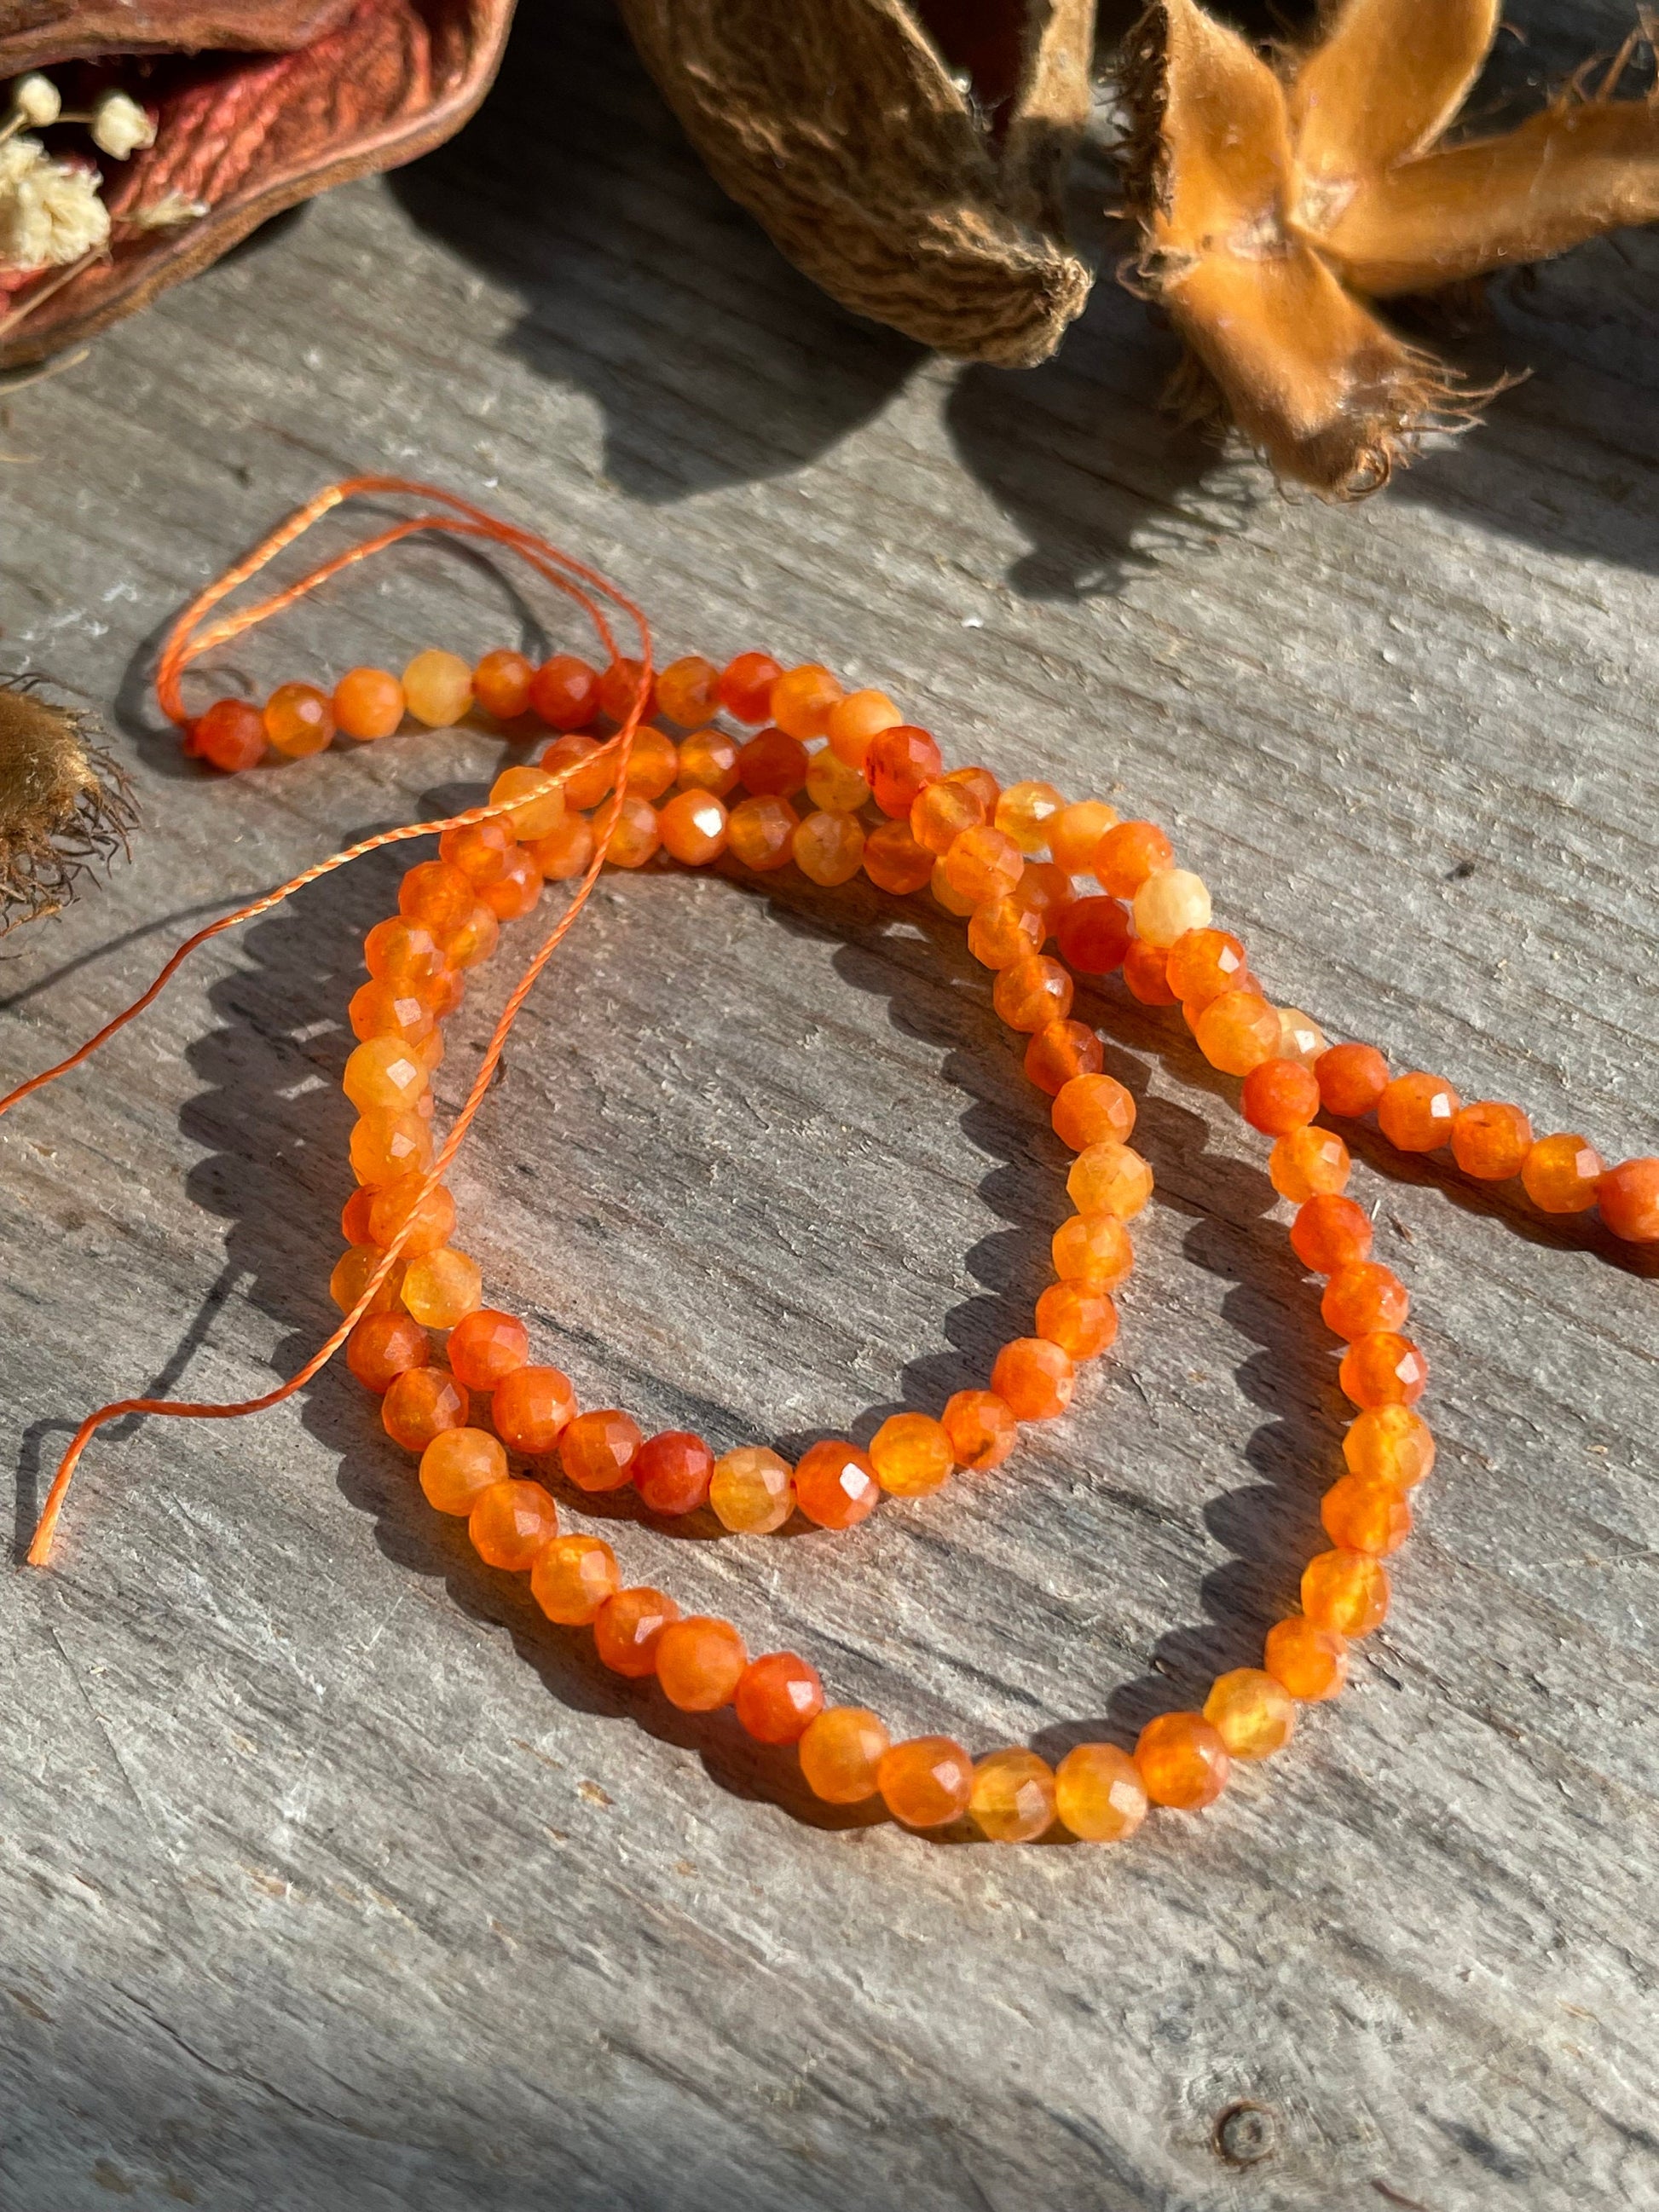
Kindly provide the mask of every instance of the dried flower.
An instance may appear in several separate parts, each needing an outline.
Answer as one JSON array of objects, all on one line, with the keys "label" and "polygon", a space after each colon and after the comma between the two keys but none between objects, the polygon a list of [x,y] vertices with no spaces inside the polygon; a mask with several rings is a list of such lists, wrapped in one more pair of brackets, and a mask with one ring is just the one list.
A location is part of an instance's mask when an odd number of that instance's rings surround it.
[{"label": "dried flower", "polygon": [[26,271],[68,264],[105,244],[109,234],[109,216],[98,191],[99,176],[88,167],[50,158],[38,139],[15,136],[0,144],[0,269]]},{"label": "dried flower", "polygon": [[62,110],[61,96],[51,81],[41,74],[33,73],[18,79],[12,87],[12,111],[24,126],[36,129],[48,127],[58,120]]},{"label": "dried flower", "polygon": [[118,161],[126,161],[135,152],[153,145],[156,137],[156,124],[145,110],[124,92],[112,91],[103,94],[95,105],[89,126],[93,140],[100,151]]},{"label": "dried flower", "polygon": [[76,880],[88,865],[127,849],[127,836],[137,818],[126,776],[109,756],[88,741],[94,732],[88,717],[46,701],[27,681],[0,684],[0,934],[22,921],[58,911],[74,893]]},{"label": "dried flower", "polygon": [[1430,428],[1467,427],[1482,399],[1423,350],[1406,344],[1371,313],[1369,301],[1463,284],[1487,271],[1547,257],[1607,230],[1659,217],[1659,104],[1583,96],[1577,85],[1508,135],[1443,144],[1498,30],[1498,0],[1344,0],[1312,51],[1285,57],[1280,74],[1190,0],[1154,0],[1131,40],[1124,84],[1133,121],[1130,161],[1144,240],[1138,275],[1192,349],[1175,395],[1186,413],[1236,423],[1280,471],[1331,497],[1359,497],[1382,484]]},{"label": "dried flower", "polygon": [[210,212],[209,204],[173,188],[152,204],[126,210],[119,219],[122,222],[142,230],[161,230],[200,221]]}]

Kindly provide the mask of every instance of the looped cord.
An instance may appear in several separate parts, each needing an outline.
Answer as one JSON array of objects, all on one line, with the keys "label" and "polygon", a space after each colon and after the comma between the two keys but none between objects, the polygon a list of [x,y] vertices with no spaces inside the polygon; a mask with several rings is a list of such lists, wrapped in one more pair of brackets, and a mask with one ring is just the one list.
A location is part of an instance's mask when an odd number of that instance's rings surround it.
[{"label": "looped cord", "polygon": [[[486,539],[515,554],[586,612],[610,662],[620,658],[604,605],[625,616],[638,633],[641,675],[633,703],[617,733],[580,764],[585,769],[614,755],[613,791],[596,833],[592,858],[564,913],[532,957],[503,1008],[470,1091],[400,1228],[353,1307],[331,1335],[289,1379],[259,1397],[225,1404],[134,1397],[100,1407],[82,1423],[59,1464],[26,1556],[33,1565],[46,1565],[70,1483],[88,1442],[106,1422],[132,1413],[229,1419],[275,1407],[305,1385],[331,1359],[372,1305],[414,1225],[421,1202],[442,1182],[490,1086],[507,1038],[530,991],[586,903],[609,850],[625,793],[628,763],[653,678],[651,631],[643,611],[605,577],[534,532],[521,529],[437,487],[392,477],[360,476],[328,485],[200,592],[172,625],[158,655],[155,689],[162,710],[182,730],[190,726],[182,696],[183,675],[200,656],[283,611],[338,574],[419,532]],[[66,1059],[21,1084],[0,1101],[0,1115],[77,1066],[153,1002],[191,953],[210,939],[276,906],[319,878],[380,847],[510,815],[520,802],[507,802],[382,832],[315,863],[287,883],[196,933],[173,954],[145,991]],[[213,610],[332,510],[355,496],[375,495],[414,497],[448,510],[410,517],[365,538],[266,599],[207,621]],[[554,771],[562,782],[574,770]]]}]

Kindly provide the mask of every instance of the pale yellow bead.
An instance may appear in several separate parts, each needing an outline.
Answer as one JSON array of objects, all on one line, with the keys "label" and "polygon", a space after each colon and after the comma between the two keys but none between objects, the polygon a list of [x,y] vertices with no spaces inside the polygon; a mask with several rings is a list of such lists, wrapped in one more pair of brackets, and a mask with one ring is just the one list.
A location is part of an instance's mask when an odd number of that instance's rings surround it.
[{"label": "pale yellow bead", "polygon": [[996,804],[994,826],[1013,840],[1024,854],[1036,856],[1048,848],[1049,824],[1066,805],[1060,793],[1053,786],[1042,781],[1029,780],[1013,784],[1002,792]]},{"label": "pale yellow bead", "polygon": [[1200,877],[1189,871],[1170,868],[1150,876],[1133,896],[1133,914],[1136,934],[1156,949],[1166,950],[1189,930],[1208,928],[1212,911],[1210,890]]},{"label": "pale yellow bead", "polygon": [[1279,1008],[1280,1024],[1279,1057],[1294,1060],[1310,1068],[1328,1048],[1328,1040],[1318,1024],[1299,1008]]},{"label": "pale yellow bead", "polygon": [[459,721],[468,713],[473,700],[472,671],[469,664],[452,653],[431,648],[415,656],[404,670],[402,679],[407,711],[416,720],[431,727],[445,727]]},{"label": "pale yellow bead", "polygon": [[870,787],[864,775],[842,760],[834,751],[827,747],[812,754],[808,765],[805,789],[813,807],[826,811],[854,814],[870,800]]},{"label": "pale yellow bead", "polygon": [[724,1526],[735,1533],[767,1534],[779,1528],[790,1517],[796,1504],[793,1473],[788,1462],[774,1451],[762,1447],[739,1447],[723,1455],[715,1463],[710,1481],[709,1503]]},{"label": "pale yellow bead", "polygon": [[482,1275],[476,1261],[447,1246],[411,1260],[402,1285],[404,1302],[410,1314],[425,1327],[448,1329],[480,1308],[482,1301]]}]

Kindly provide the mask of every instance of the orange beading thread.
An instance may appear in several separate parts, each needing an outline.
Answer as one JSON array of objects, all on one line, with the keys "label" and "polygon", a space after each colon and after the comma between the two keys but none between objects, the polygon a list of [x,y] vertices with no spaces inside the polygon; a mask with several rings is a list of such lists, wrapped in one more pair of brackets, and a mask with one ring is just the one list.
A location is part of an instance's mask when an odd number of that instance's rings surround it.
[{"label": "orange beading thread", "polygon": [[[188,665],[210,649],[281,611],[343,570],[422,530],[484,538],[513,551],[585,610],[612,662],[619,657],[600,599],[625,614],[638,630],[642,672],[633,704],[616,736],[580,764],[586,769],[612,750],[617,756],[615,784],[586,872],[563,915],[525,968],[492,1034],[473,1085],[404,1221],[350,1311],[295,1375],[269,1392],[248,1401],[221,1403],[129,1398],[103,1406],[82,1421],[59,1464],[26,1555],[32,1565],[45,1565],[70,1483],[87,1443],[104,1423],[131,1413],[226,1419],[264,1410],[291,1396],[326,1364],[369,1309],[416,1220],[420,1203],[437,1187],[463,1142],[489,1086],[508,1036],[536,980],[580,912],[605,861],[625,794],[628,763],[653,678],[651,635],[644,612],[610,580],[538,535],[504,521],[441,489],[396,477],[364,475],[331,484],[292,514],[245,557],[205,587],[176,620],[160,649],[155,681],[158,702],[175,726],[189,727],[180,686]],[[194,933],[167,961],[148,988],[72,1054],[0,1097],[0,1115],[76,1066],[154,1001],[191,952],[213,937],[270,909],[331,870],[383,846],[510,814],[520,800],[383,831],[310,866],[290,881]],[[378,494],[430,499],[455,511],[408,518],[362,540],[269,598],[203,625],[210,611],[331,510],[353,496]],[[574,771],[568,768],[552,772],[561,781]]]}]

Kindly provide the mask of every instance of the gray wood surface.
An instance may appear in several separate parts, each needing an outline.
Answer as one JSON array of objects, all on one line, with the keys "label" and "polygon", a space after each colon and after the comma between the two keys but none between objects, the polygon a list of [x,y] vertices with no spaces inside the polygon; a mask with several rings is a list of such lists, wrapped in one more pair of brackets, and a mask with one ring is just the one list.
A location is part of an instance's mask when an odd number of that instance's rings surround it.
[{"label": "gray wood surface", "polygon": [[[1164,1815],[1124,1850],[935,1844],[813,1808],[781,1761],[613,1680],[429,1510],[343,1369],[257,1421],[135,1425],[91,1451],[50,1575],[11,1570],[0,1595],[0,2203],[23,2212],[88,2208],[962,2208],[1297,2212],[1659,2205],[1657,1278],[1626,1251],[1365,1146],[1357,1183],[1415,1298],[1443,1457],[1352,1692],[1200,1821]],[[1638,234],[1499,289],[1471,361],[1532,368],[1480,431],[1352,514],[1292,501],[1169,428],[1155,408],[1169,341],[1108,283],[1054,365],[1023,377],[950,367],[842,316],[794,276],[690,159],[599,0],[529,8],[498,95],[462,142],[403,177],[336,193],[9,406],[0,471],[0,666],[36,669],[112,714],[149,826],[107,890],[4,946],[0,1055],[9,1081],[89,1033],[193,923],[365,830],[474,792],[500,757],[485,734],[411,738],[232,782],[188,770],[145,695],[152,641],[182,597],[327,476],[374,466],[422,471],[553,530],[641,592],[668,652],[764,644],[888,686],[962,758],[1108,793],[1172,823],[1280,997],[1619,1154],[1659,1148],[1654,1066],[1659,239]],[[915,902],[647,874],[611,881],[535,1000],[457,1177],[465,1243],[587,1398],[735,1440],[868,1427],[901,1401],[933,1407],[1022,1322],[1064,1205],[1060,1157],[955,929]],[[716,1544],[622,1523],[627,1566],[817,1658],[837,1691],[985,1746],[1122,1731],[1255,1652],[1312,1547],[1339,1416],[1329,1355],[1248,1134],[1177,1030],[1107,994],[1095,1003],[1158,1176],[1118,1351],[1015,1463],[842,1537]],[[21,1534],[82,1413],[143,1385],[241,1396],[289,1370],[325,1328],[349,1111],[337,1087],[362,930],[391,905],[396,870],[368,862],[218,947],[96,1064],[0,1124],[0,1386]],[[477,563],[413,549],[223,659],[246,682],[537,635],[534,615]],[[442,1088],[452,1102],[507,980],[498,961],[459,1021]],[[1534,20],[1528,67],[1612,34],[1615,15]]]}]

